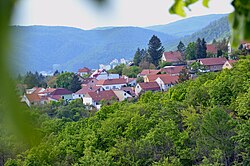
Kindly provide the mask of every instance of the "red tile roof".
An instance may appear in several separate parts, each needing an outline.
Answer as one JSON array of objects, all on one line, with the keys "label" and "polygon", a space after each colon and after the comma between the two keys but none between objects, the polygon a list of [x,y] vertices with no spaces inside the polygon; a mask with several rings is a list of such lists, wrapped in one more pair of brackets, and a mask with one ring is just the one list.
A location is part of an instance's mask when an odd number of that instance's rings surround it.
[{"label": "red tile roof", "polygon": [[40,94],[44,94],[48,93],[49,94],[56,90],[55,88],[46,88],[45,90],[39,93]]},{"label": "red tile roof", "polygon": [[163,54],[166,60],[166,62],[171,62],[171,63],[175,62],[179,62],[183,60],[183,59],[180,52],[178,51],[173,51],[175,52],[171,51],[169,52],[164,52],[164,54]]},{"label": "red tile roof", "polygon": [[149,69],[146,69],[142,70],[143,71],[139,74],[142,76],[150,75],[154,75],[160,72],[160,70]]},{"label": "red tile roof", "polygon": [[161,72],[166,72],[166,73],[171,75],[175,74],[179,74],[185,66],[167,66],[163,68],[162,67]]},{"label": "red tile roof", "polygon": [[65,95],[72,94],[72,92],[64,88],[57,88],[57,89],[53,91],[50,95],[53,95],[51,96],[56,95]]},{"label": "red tile roof", "polygon": [[179,76],[178,78],[178,76],[174,76],[164,75],[159,77],[164,83],[165,84],[174,84],[178,83]]},{"label": "red tile roof", "polygon": [[155,81],[157,78],[165,75],[170,76],[169,74],[158,74],[154,75],[148,75],[147,77],[149,82],[155,82]]},{"label": "red tile roof", "polygon": [[102,88],[99,86],[83,86],[82,89],[81,89],[74,93],[77,94],[85,94],[89,92],[95,92],[100,89]]},{"label": "red tile roof", "polygon": [[90,92],[88,93],[89,97],[90,97],[96,102],[103,100],[113,100],[111,99],[119,100],[115,93],[111,90],[109,90],[107,91],[94,92]]},{"label": "red tile roof", "polygon": [[122,84],[126,84],[127,82],[127,80],[123,78],[118,78],[120,79],[114,79],[100,80],[97,81],[96,85],[107,85]]},{"label": "red tile roof", "polygon": [[84,80],[83,78],[82,84],[87,84],[93,81],[94,82],[98,81],[97,80],[96,78],[85,78]]},{"label": "red tile roof", "polygon": [[151,90],[160,90],[160,85],[159,87],[158,83],[154,82],[142,82],[144,83],[139,83],[139,85],[142,89],[142,90],[146,91]]},{"label": "red tile roof", "polygon": [[206,47],[207,45],[207,52],[209,52],[213,54],[217,54],[217,49],[215,45],[211,44],[207,44]]},{"label": "red tile roof", "polygon": [[30,94],[25,94],[25,95],[30,102],[37,102],[41,101],[41,99],[37,93],[34,93]]},{"label": "red tile roof", "polygon": [[224,65],[224,63],[228,60],[225,58],[202,58],[204,59],[199,59],[200,63],[201,61],[203,65],[208,66],[220,65]]},{"label": "red tile roof", "polygon": [[85,67],[83,68],[78,70],[79,73],[84,72],[89,73],[91,70],[89,68]]}]

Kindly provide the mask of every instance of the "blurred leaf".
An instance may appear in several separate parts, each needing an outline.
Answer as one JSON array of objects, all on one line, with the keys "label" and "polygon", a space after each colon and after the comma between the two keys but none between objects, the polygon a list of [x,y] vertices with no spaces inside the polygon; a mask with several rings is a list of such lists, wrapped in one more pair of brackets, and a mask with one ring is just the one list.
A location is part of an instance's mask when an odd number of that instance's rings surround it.
[{"label": "blurred leaf", "polygon": [[169,12],[172,14],[177,14],[184,17],[186,16],[186,14],[184,10],[185,4],[182,0],[175,0],[175,2],[173,6],[169,9]]},{"label": "blurred leaf", "polygon": [[210,0],[203,0],[203,6],[208,7],[209,7],[208,4]]}]

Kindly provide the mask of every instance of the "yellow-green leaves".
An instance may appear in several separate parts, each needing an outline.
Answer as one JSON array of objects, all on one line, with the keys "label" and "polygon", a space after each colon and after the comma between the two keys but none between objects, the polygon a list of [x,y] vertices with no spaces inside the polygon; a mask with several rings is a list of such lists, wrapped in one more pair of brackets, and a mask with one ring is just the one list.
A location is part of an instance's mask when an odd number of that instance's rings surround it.
[{"label": "yellow-green leaves", "polygon": [[172,14],[177,14],[184,17],[186,16],[186,14],[184,10],[185,3],[183,2],[185,1],[180,0],[175,0],[175,1],[174,5],[170,8],[169,12]]},{"label": "yellow-green leaves", "polygon": [[203,6],[208,7],[210,7],[208,5],[210,0],[203,0]]}]

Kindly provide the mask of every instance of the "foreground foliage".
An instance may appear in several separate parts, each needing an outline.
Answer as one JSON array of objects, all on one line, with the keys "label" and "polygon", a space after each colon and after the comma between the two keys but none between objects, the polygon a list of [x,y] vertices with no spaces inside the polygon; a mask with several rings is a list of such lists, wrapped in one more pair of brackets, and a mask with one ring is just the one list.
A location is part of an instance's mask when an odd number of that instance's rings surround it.
[{"label": "foreground foliage", "polygon": [[[29,149],[12,159],[8,160],[6,165],[175,165],[202,165],[206,166],[211,165],[248,165],[250,160],[250,121],[249,117],[250,103],[250,59],[240,60],[232,70],[225,70],[220,73],[210,73],[199,76],[196,80],[184,82],[171,89],[166,93],[154,93],[148,92],[141,96],[138,102],[127,102],[115,103],[109,106],[105,106],[93,116],[89,116],[89,113],[85,112],[84,108],[80,109],[78,101],[65,107],[57,106],[58,110],[50,118],[43,113],[48,113],[45,108],[36,116],[40,117],[38,128],[43,132],[43,140],[39,145]],[[78,111],[74,111],[75,105]]]}]

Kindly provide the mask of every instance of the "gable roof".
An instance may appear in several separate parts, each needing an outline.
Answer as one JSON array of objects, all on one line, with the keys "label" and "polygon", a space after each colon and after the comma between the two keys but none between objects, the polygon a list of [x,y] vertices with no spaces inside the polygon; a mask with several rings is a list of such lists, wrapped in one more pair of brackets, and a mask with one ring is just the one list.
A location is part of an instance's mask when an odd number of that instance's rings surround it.
[{"label": "gable roof", "polygon": [[202,62],[203,65],[207,66],[220,65],[224,65],[224,64],[227,60],[227,59],[223,57],[224,58],[209,58],[197,59],[201,62]]},{"label": "gable roof", "polygon": [[87,93],[89,97],[91,97],[93,101],[97,102],[103,100],[110,100],[114,99],[118,100],[118,98],[115,93],[111,90],[106,90],[108,91],[93,92],[91,92]]},{"label": "gable roof", "polygon": [[171,51],[169,52],[164,52],[163,55],[165,58],[166,62],[171,62],[171,63],[175,62],[179,62],[183,60],[183,59],[180,52],[178,51]]},{"label": "gable roof", "polygon": [[185,66],[167,66],[163,68],[162,67],[161,72],[166,72],[166,73],[171,75],[174,74],[179,74]]},{"label": "gable roof", "polygon": [[37,102],[41,101],[41,99],[37,93],[34,93],[30,94],[25,94],[25,95],[30,102]]},{"label": "gable roof", "polygon": [[217,54],[217,49],[215,45],[213,44],[208,44],[206,45],[207,49],[207,52],[209,52],[213,54]]},{"label": "gable roof", "polygon": [[81,89],[74,93],[77,94],[85,94],[89,92],[95,92],[101,88],[100,86],[83,86]]},{"label": "gable roof", "polygon": [[160,90],[160,87],[157,82],[141,82],[143,83],[138,83],[139,85],[142,89],[143,90],[145,91],[150,90]]},{"label": "gable roof", "polygon": [[162,80],[164,84],[174,84],[178,83],[179,76],[178,78],[178,76],[174,76],[165,75],[161,76],[158,78]]},{"label": "gable roof", "polygon": [[56,90],[55,88],[47,88],[43,91],[38,93],[40,94],[44,94],[48,93],[49,94]]},{"label": "gable roof", "polygon": [[138,75],[143,76],[150,75],[154,75],[160,72],[160,70],[148,69],[143,69],[141,73]]},{"label": "gable roof", "polygon": [[82,84],[87,84],[91,82],[92,81],[97,81],[97,79],[95,78],[85,78],[82,80]]},{"label": "gable roof", "polygon": [[79,73],[84,72],[85,72],[89,73],[91,70],[89,68],[85,67],[78,70]]},{"label": "gable roof", "polygon": [[169,74],[157,74],[155,75],[148,75],[147,77],[149,82],[154,82],[157,78],[165,75],[170,76]]},{"label": "gable roof", "polygon": [[114,79],[100,80],[97,81],[96,85],[109,85],[122,84],[126,84],[127,82],[127,80],[123,78],[118,78],[120,79]]},{"label": "gable roof", "polygon": [[72,92],[64,88],[58,88],[56,89],[50,94],[51,96],[56,95],[65,95],[72,94]]}]

